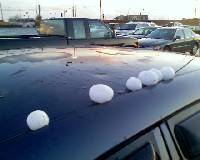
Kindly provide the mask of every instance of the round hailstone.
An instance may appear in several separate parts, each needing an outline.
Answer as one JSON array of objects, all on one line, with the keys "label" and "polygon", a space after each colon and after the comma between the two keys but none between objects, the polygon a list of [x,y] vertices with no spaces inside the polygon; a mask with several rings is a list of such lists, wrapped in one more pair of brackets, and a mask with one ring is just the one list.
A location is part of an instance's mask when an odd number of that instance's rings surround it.
[{"label": "round hailstone", "polygon": [[153,68],[149,71],[152,71],[156,73],[158,77],[158,81],[160,82],[161,80],[162,82],[163,76],[160,70]]},{"label": "round hailstone", "polygon": [[140,81],[141,80],[135,77],[131,77],[127,80],[126,85],[126,86],[129,90],[134,91],[142,89],[142,82]]},{"label": "round hailstone", "polygon": [[39,110],[37,110],[32,112],[28,115],[28,116],[26,121],[28,126],[31,130],[37,130],[48,125],[49,123],[49,118],[47,114],[43,111]]},{"label": "round hailstone", "polygon": [[147,86],[151,86],[157,84],[159,80],[159,79],[156,73],[152,71],[144,71],[140,72],[138,77],[141,81],[143,85]]},{"label": "round hailstone", "polygon": [[163,80],[166,80],[164,81],[169,80],[170,80],[174,78],[175,76],[175,70],[171,67],[163,67],[161,70],[161,72],[163,76]]},{"label": "round hailstone", "polygon": [[106,85],[100,84],[96,84],[98,85],[94,85],[90,88],[89,93],[89,95],[91,100],[97,103],[101,103],[100,104],[110,101],[111,101],[114,95],[114,92],[112,88]]}]

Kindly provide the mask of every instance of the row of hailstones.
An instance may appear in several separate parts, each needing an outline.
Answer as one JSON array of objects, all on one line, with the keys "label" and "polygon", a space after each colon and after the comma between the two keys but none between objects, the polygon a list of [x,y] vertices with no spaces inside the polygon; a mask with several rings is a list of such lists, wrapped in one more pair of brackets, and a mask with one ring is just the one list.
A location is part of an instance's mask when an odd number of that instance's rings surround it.
[{"label": "row of hailstones", "polygon": [[[171,80],[175,77],[175,70],[171,67],[164,67],[160,70],[154,68],[146,71],[144,71],[140,72],[137,79],[137,77],[130,77],[126,82],[126,86],[128,90],[132,91],[136,91],[142,89],[143,86],[152,86],[157,84],[162,80],[166,81]],[[105,103],[111,101],[114,96],[114,92],[112,88],[106,85],[102,84],[98,84],[92,86],[89,91],[89,96],[91,100],[92,101],[100,104]],[[39,110],[37,110],[30,113],[27,118],[27,124],[30,130],[37,130],[49,124],[49,118],[47,114],[43,111]]]}]

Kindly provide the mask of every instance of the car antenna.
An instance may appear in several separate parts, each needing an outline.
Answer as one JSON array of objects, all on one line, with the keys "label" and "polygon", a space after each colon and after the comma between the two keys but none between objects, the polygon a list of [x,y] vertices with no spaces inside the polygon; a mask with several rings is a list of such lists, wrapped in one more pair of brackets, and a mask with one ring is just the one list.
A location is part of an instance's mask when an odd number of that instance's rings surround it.
[{"label": "car antenna", "polygon": [[185,64],[180,68],[175,72],[177,73],[183,69],[184,68],[188,66],[196,57],[195,56]]}]

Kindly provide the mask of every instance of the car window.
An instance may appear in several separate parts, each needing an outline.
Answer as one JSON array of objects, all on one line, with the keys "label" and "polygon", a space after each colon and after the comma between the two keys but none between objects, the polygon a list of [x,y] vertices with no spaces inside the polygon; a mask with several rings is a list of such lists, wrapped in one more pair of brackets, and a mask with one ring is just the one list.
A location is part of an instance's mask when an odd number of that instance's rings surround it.
[{"label": "car window", "polygon": [[181,38],[179,39],[184,39],[185,37],[184,38],[184,33],[182,29],[178,29],[176,32],[175,37],[178,36]]},{"label": "car window", "polygon": [[135,30],[137,25],[138,24],[119,24],[117,25],[116,25],[115,29],[120,30]]},{"label": "car window", "polygon": [[40,34],[43,35],[65,35],[64,21],[62,20],[44,20],[41,24],[39,30]]},{"label": "car window", "polygon": [[145,34],[146,36],[150,34],[152,31],[156,30],[156,28],[150,28],[145,30]]},{"label": "car window", "polygon": [[137,29],[134,33],[134,35],[147,35],[151,33],[151,32],[155,30],[154,28],[141,28]]},{"label": "car window", "polygon": [[89,25],[90,33],[91,38],[111,38],[112,36],[112,32],[104,25],[100,22],[98,21],[89,21]]},{"label": "car window", "polygon": [[141,28],[137,29],[134,33],[134,35],[141,35],[145,34],[145,29],[144,28]]},{"label": "car window", "polygon": [[125,158],[123,159],[126,160],[155,160],[159,159],[157,158],[153,147],[152,144],[148,143],[149,144],[146,144],[135,151],[129,155]]},{"label": "car window", "polygon": [[199,125],[200,119],[200,104],[199,103],[192,105],[188,106],[188,108],[175,115],[175,116],[168,120],[168,124],[174,138],[175,139],[178,146],[183,157],[188,160],[196,160],[200,159],[200,129]]},{"label": "car window", "polygon": [[185,28],[184,31],[186,39],[190,38],[194,38],[194,33],[189,29]]},{"label": "car window", "polygon": [[86,35],[84,21],[82,20],[73,20],[72,22],[74,33],[74,38],[77,39],[86,39]]},{"label": "car window", "polygon": [[200,129],[199,125],[200,119],[200,113],[196,113],[198,114],[195,114],[183,121],[177,124],[176,124],[174,129],[176,138],[179,144],[181,149],[185,155],[187,159],[194,159],[195,157],[199,157],[197,158],[200,159]]},{"label": "car window", "polygon": [[127,24],[117,24],[115,27],[116,30],[129,30],[129,25]]},{"label": "car window", "polygon": [[134,140],[128,144],[125,141],[126,145],[125,146],[121,148],[117,146],[117,152],[115,148],[114,147],[114,152],[110,151],[111,154],[107,155],[107,153],[104,157],[104,155],[96,159],[113,160],[169,160],[169,158],[166,147],[165,146],[164,141],[158,128],[156,128],[151,131],[145,134]]},{"label": "car window", "polygon": [[129,24],[129,30],[134,30],[138,27],[137,26],[136,24]]},{"label": "car window", "polygon": [[149,38],[158,39],[172,40],[174,37],[176,30],[177,29],[172,29],[164,28],[162,29],[158,29],[152,32],[148,35]]},{"label": "car window", "polygon": [[148,27],[150,25],[146,24],[138,24],[137,27],[138,28],[144,27]]}]

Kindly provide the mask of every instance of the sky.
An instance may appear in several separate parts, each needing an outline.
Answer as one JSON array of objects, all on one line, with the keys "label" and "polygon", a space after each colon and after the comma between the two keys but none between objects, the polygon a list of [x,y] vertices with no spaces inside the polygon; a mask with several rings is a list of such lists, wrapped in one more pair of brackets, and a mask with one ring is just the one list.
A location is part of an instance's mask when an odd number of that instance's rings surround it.
[{"label": "sky", "polygon": [[[123,15],[132,14],[130,15],[139,14],[148,14],[150,19],[174,19],[191,18],[195,17],[195,7],[196,9],[196,17],[200,17],[200,0],[102,0],[102,6],[104,15],[106,19],[112,19],[119,15]],[[76,4],[77,8],[77,17],[99,18],[99,0],[0,0],[1,5],[2,4],[4,19],[8,19],[10,17],[17,15],[23,17],[36,17],[36,8],[37,4],[41,5],[42,14],[43,18],[60,17],[60,13],[67,9],[66,17],[72,17],[72,11],[71,9],[73,4]]]}]

